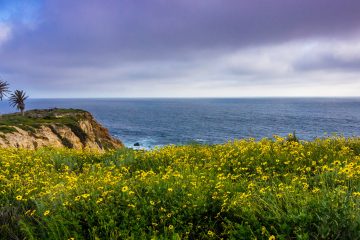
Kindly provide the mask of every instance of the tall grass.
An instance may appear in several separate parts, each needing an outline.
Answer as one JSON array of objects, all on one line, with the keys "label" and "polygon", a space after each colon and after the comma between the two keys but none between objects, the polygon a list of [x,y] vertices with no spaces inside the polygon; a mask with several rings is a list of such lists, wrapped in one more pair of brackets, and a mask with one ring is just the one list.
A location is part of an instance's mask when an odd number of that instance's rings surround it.
[{"label": "tall grass", "polygon": [[178,146],[169,146],[149,151],[139,151],[124,149],[102,153],[61,149],[42,149],[35,151],[12,149],[0,149],[0,237],[4,239],[190,239],[360,239],[360,139],[336,137],[308,142],[286,140],[276,136],[275,139],[251,140],[241,140],[213,146],[196,145]]}]

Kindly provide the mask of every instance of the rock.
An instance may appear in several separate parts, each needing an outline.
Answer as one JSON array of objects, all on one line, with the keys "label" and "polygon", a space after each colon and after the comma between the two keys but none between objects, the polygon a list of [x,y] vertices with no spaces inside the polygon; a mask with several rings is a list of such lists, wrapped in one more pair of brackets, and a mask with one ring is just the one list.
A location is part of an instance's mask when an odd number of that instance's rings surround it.
[{"label": "rock", "polygon": [[133,145],[136,146],[140,146],[140,144],[141,143],[137,142]]},{"label": "rock", "polygon": [[45,110],[35,110],[27,111],[24,116],[17,114],[4,114],[0,120],[0,147],[11,147],[31,149],[35,149],[46,146],[55,147],[64,147],[78,149],[94,149],[102,151],[104,150],[120,148],[124,146],[121,141],[112,137],[106,128],[99,124],[89,112],[83,110],[71,109],[47,109]]}]

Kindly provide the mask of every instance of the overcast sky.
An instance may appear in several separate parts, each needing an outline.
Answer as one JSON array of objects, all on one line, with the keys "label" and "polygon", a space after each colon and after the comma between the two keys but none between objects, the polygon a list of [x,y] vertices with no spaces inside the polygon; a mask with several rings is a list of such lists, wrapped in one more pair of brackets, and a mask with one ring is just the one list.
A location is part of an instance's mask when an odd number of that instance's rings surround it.
[{"label": "overcast sky", "polygon": [[0,77],[11,84],[13,89],[25,89],[32,98],[43,97],[242,97],[265,96],[360,96],[360,0],[164,0],[0,0]]}]

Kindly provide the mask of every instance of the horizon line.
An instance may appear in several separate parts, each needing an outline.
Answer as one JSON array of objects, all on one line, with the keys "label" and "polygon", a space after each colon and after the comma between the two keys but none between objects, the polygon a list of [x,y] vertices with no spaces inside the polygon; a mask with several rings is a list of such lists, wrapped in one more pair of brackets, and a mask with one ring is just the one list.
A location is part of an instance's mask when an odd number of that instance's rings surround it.
[{"label": "horizon line", "polygon": [[[360,98],[360,96],[244,96],[240,97],[33,97],[29,97],[28,99],[38,100],[45,99],[77,99],[81,100],[84,99],[135,99],[133,100],[140,99],[256,99],[254,98],[263,99],[275,99],[284,98],[293,99],[300,98],[304,99],[317,98],[321,98],[325,99],[330,98]],[[6,97],[4,100],[8,100]]]}]

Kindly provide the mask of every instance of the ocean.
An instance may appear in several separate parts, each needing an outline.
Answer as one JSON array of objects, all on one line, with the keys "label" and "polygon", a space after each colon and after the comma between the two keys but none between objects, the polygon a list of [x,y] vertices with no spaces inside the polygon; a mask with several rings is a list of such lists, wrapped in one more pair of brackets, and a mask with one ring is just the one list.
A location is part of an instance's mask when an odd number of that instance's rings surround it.
[{"label": "ocean", "polygon": [[[346,136],[360,136],[360,98],[240,98],[238,99],[28,99],[27,104],[27,109],[44,108],[78,108],[90,111],[98,121],[108,128],[111,134],[123,141],[127,147],[134,147],[134,143],[139,143],[140,147],[148,149],[169,144],[179,144],[196,143],[209,144],[222,143],[236,139],[251,138],[259,139],[267,137],[271,138],[274,134],[284,136],[295,131],[299,139],[310,140],[336,134]],[[6,113],[16,111],[4,100],[0,105],[0,113]]]}]

